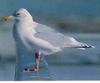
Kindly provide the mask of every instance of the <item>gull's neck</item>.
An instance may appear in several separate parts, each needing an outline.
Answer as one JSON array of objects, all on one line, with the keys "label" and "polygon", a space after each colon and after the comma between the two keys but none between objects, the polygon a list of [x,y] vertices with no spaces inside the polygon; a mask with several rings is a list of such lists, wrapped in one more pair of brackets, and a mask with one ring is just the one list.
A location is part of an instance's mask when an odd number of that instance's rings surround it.
[{"label": "gull's neck", "polygon": [[16,19],[15,26],[17,26],[17,31],[21,34],[28,34],[26,35],[30,34],[33,35],[37,32],[36,31],[35,29],[38,24],[39,23],[35,23],[37,22],[33,21],[32,17],[31,19],[29,18],[26,18],[17,20]]}]

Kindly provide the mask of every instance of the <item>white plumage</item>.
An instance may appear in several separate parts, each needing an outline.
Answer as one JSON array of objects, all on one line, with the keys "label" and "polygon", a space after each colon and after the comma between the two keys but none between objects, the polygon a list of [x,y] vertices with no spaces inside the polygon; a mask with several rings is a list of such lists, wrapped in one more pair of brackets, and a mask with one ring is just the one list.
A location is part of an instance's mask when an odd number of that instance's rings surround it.
[{"label": "white plumage", "polygon": [[79,48],[81,49],[90,48],[94,46],[89,46],[86,44],[79,42],[72,37],[65,36],[62,34],[45,25],[44,25],[34,22],[32,17],[28,11],[26,9],[22,8],[18,10],[14,15],[15,16],[9,16],[14,18],[12,19],[16,20],[15,21],[13,29],[13,36],[15,40],[16,44],[17,51],[19,56],[27,55],[25,56],[32,55],[34,53],[39,53],[34,55],[36,55],[35,57],[35,61],[36,65],[35,68],[32,68],[36,71],[38,71],[39,67],[39,60],[40,60],[39,56],[41,53],[45,55],[47,55],[61,51],[65,48]]},{"label": "white plumage", "polygon": [[81,43],[76,40],[72,37],[69,37],[65,36],[62,34],[54,30],[47,26],[37,23],[33,21],[32,17],[26,9],[22,8],[23,9],[18,10],[15,15],[14,20],[15,18],[15,22],[13,30],[13,34],[15,39],[17,43],[20,43],[24,45],[24,46],[32,51],[40,52],[41,53],[46,54],[50,54],[52,53],[61,51],[62,49],[66,47],[77,48],[85,48],[83,49],[88,48],[93,46],[88,46],[87,44]]}]

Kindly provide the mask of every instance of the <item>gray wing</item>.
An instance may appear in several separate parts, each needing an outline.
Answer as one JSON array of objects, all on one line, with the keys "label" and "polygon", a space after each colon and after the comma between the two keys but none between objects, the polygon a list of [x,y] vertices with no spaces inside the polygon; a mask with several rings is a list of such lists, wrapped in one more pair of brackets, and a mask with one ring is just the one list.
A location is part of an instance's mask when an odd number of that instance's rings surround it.
[{"label": "gray wing", "polygon": [[36,32],[35,37],[37,37],[45,40],[52,44],[52,45],[62,47],[69,47],[75,44],[75,45],[79,43],[80,42],[78,42],[72,37],[64,36],[64,35],[49,27],[41,24],[38,24],[35,29],[37,33]]}]

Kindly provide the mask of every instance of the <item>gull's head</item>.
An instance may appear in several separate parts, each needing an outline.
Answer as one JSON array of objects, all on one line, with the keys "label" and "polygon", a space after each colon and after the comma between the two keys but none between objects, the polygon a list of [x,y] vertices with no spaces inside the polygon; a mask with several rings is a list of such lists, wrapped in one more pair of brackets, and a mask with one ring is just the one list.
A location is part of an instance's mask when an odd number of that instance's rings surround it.
[{"label": "gull's head", "polygon": [[18,20],[23,20],[27,19],[28,20],[32,19],[32,17],[28,11],[24,8],[19,9],[18,11],[14,12],[15,13],[11,16],[5,16],[4,18],[6,21],[11,19]]}]

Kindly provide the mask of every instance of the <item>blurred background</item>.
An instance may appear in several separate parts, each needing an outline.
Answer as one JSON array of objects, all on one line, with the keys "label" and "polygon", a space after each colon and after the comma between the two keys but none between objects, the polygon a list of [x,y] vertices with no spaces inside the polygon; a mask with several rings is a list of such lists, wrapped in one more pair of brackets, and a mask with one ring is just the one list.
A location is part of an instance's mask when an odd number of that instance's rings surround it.
[{"label": "blurred background", "polygon": [[56,56],[52,55],[50,56],[46,56],[46,59],[49,64],[49,68],[54,80],[100,80],[100,50],[99,52],[100,46],[100,0],[0,0],[0,80],[14,80],[15,66],[16,51],[15,50],[14,41],[12,35],[12,22],[4,22],[2,19],[3,16],[11,15],[12,13],[20,8],[26,8],[32,15],[34,20],[37,22],[47,25],[60,32],[67,36],[71,36],[76,38],[79,41],[81,41],[91,45],[93,45],[97,48],[93,49],[82,50],[76,49],[69,49],[64,51],[66,52],[61,53]]}]

